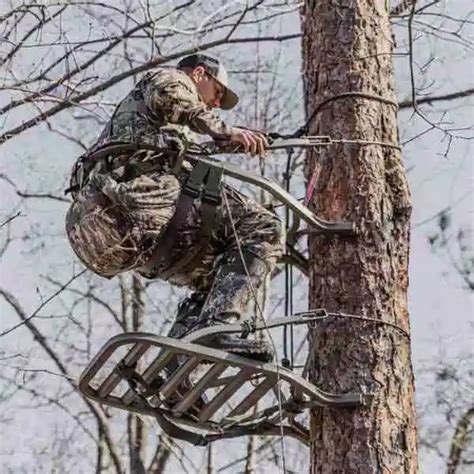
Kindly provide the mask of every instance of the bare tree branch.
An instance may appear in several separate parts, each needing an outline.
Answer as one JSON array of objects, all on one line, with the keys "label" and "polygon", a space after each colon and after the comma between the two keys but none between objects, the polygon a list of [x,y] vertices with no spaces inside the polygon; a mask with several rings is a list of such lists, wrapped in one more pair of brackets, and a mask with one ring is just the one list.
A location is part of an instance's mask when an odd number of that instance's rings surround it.
[{"label": "bare tree branch", "polygon": [[[55,292],[46,299],[36,308],[30,316],[21,317],[21,322],[6,330],[0,333],[0,337],[7,335],[21,326],[28,323],[50,302],[66,289],[71,283],[84,274],[86,271],[85,269],[80,272],[72,277],[65,283]],[[0,287],[0,292],[9,302],[13,305],[9,299],[14,297]]]},{"label": "bare tree branch", "polygon": [[[465,90],[444,94],[436,96],[429,96],[416,99],[416,104],[432,104],[436,102],[443,101],[448,101],[468,97],[474,94],[474,88],[470,88]],[[414,106],[414,102],[412,98],[411,100],[406,100],[399,103],[399,109],[404,109],[409,108]]]},{"label": "bare tree branch", "polygon": [[9,184],[14,188],[15,192],[19,197],[26,198],[49,199],[55,200],[56,201],[69,203],[72,202],[68,199],[51,193],[34,193],[22,191],[17,187],[16,183],[12,181],[9,177],[2,173],[0,173],[0,179],[5,181]]},{"label": "bare tree branch", "polygon": [[416,4],[417,0],[401,0],[399,4],[395,5],[390,11],[390,17],[403,15],[407,10],[411,9],[412,5]]},{"label": "bare tree branch", "polygon": [[152,457],[149,468],[147,470],[147,474],[161,474],[165,472],[165,467],[167,463],[170,458],[171,452],[170,446],[173,444],[173,440],[166,435],[167,434],[162,433],[159,438],[155,453]]},{"label": "bare tree branch", "polygon": [[[77,390],[76,384],[72,381],[67,369],[59,357],[49,344],[44,336],[34,324],[31,320],[31,316],[28,317],[20,304],[13,294],[0,287],[0,293],[15,311],[22,322],[29,330],[32,334],[35,341],[41,346],[64,376],[73,389]],[[110,435],[108,427],[105,421],[98,410],[93,406],[91,402],[81,395],[81,397],[95,418],[98,425],[102,431],[117,474],[122,474],[123,470],[120,459]]]},{"label": "bare tree branch", "polygon": [[63,6],[62,8],[58,10],[52,15],[45,19],[45,11],[47,11],[47,6],[43,5],[41,9],[42,18],[38,20],[38,23],[27,32],[23,37],[15,46],[4,58],[0,58],[0,65],[2,65],[9,61],[21,48],[25,41],[32,35],[51,21],[56,17],[62,14],[66,9],[68,5]]},{"label": "bare tree branch", "polygon": [[182,56],[210,49],[225,44],[234,44],[254,42],[258,41],[263,42],[269,41],[274,42],[279,42],[294,39],[300,37],[300,33],[278,36],[256,37],[246,37],[231,39],[225,37],[199,46],[186,49],[169,55],[164,57],[156,58],[143,65],[138,66],[130,70],[123,72],[84,92],[78,94],[72,97],[45,111],[16,127],[7,131],[0,136],[0,145],[12,138],[48,119],[60,112],[73,106],[77,106],[80,102],[105,90],[125,79],[176,59]]},{"label": "bare tree branch", "polygon": [[[36,398],[42,399],[50,405],[54,405],[61,409],[65,413],[74,420],[89,437],[91,439],[95,442],[98,441],[94,435],[90,430],[83,422],[78,415],[72,412],[68,406],[54,398],[52,398],[42,393],[35,389],[29,388],[23,383],[18,385],[14,380],[2,375],[1,374],[0,378],[7,381],[11,384],[16,386],[19,390],[24,391],[29,393]],[[20,371],[23,369],[16,369]]]},{"label": "bare tree branch", "polygon": [[21,215],[21,211],[17,211],[16,213],[6,219],[4,222],[0,223],[0,228],[4,227],[5,226],[15,219]]},{"label": "bare tree branch", "polygon": [[472,438],[472,434],[469,429],[474,420],[474,405],[464,413],[459,420],[456,426],[454,434],[451,441],[450,451],[447,466],[447,474],[455,474],[461,462],[462,455],[471,436]]}]

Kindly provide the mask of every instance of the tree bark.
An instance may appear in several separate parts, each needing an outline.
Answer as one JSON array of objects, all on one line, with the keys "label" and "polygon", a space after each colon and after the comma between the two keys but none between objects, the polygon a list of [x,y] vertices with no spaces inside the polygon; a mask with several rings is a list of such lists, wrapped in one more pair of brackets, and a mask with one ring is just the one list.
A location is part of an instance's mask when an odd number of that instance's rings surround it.
[{"label": "tree bark", "polygon": [[398,143],[397,113],[391,54],[393,45],[386,2],[377,0],[343,0],[335,1],[307,0],[302,10],[304,83],[308,118],[318,108],[309,130],[311,134],[328,135],[335,139],[358,140],[358,143],[339,143],[307,156],[307,178],[314,176],[316,186],[311,205],[316,214],[329,220],[349,220],[356,223],[358,234],[355,238],[330,238],[318,236],[310,238],[310,306],[377,319],[372,321],[339,317],[332,318],[317,326],[310,336],[310,380],[325,390],[335,392],[361,392],[367,401],[363,407],[352,409],[318,409],[311,413],[311,473],[415,473],[417,469],[413,376],[410,356],[409,319],[407,304],[409,237],[411,207],[408,186],[399,148],[362,141]]}]

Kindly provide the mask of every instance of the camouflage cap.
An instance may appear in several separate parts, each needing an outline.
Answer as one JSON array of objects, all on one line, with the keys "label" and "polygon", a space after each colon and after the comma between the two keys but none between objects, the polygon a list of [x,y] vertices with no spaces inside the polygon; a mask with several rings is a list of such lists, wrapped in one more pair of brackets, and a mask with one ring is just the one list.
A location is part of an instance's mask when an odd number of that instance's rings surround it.
[{"label": "camouflage cap", "polygon": [[178,68],[194,68],[198,66],[203,66],[207,73],[223,86],[224,90],[224,94],[219,107],[226,110],[233,108],[238,103],[239,99],[237,94],[229,88],[227,71],[219,60],[211,56],[199,53],[198,53],[184,57],[184,58],[179,61]]}]

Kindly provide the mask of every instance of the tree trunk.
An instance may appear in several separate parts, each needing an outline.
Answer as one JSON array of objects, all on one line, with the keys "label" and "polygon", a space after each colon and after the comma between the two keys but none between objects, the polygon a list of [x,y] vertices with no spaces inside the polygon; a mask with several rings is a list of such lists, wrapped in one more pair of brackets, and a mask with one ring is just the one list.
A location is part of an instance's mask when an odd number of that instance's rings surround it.
[{"label": "tree trunk", "polygon": [[[129,444],[130,470],[131,474],[145,474],[144,460],[146,451],[146,426],[139,415],[129,413],[128,419],[129,427]],[[139,331],[142,327],[145,311],[145,305],[143,298],[145,289],[139,277],[133,274],[131,283],[132,301],[132,331]]]},{"label": "tree trunk", "polygon": [[314,175],[316,187],[311,206],[318,215],[330,220],[349,220],[356,223],[358,234],[356,238],[330,238],[319,236],[310,239],[310,306],[377,319],[373,321],[336,317],[318,325],[310,339],[310,380],[329,392],[363,392],[367,405],[354,409],[317,409],[311,415],[311,473],[415,473],[417,469],[413,376],[410,356],[409,321],[407,302],[410,206],[410,197],[400,152],[396,147],[363,141],[398,143],[397,114],[391,54],[393,45],[386,3],[381,0],[341,0],[337,1],[307,0],[302,10],[304,79],[308,118],[318,108],[309,130],[311,134],[328,135],[335,139],[358,140],[358,143],[338,143],[308,156],[306,171],[308,178]]}]

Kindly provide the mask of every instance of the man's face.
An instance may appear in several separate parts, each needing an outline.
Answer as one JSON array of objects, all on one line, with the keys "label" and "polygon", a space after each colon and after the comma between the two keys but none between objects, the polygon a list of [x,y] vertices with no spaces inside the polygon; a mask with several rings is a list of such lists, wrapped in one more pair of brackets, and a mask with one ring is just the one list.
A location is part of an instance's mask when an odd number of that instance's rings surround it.
[{"label": "man's face", "polygon": [[190,75],[196,85],[202,100],[205,104],[211,108],[216,108],[220,107],[220,103],[224,94],[224,89],[222,85],[216,81],[213,77],[208,74],[202,66],[198,66],[192,71]]}]

